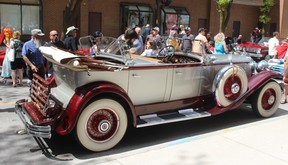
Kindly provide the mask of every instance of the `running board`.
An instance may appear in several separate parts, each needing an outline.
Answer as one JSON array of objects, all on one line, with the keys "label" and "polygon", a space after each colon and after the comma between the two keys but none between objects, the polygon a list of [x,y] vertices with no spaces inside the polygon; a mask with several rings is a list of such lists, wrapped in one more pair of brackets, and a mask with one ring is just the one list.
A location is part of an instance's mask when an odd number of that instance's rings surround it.
[{"label": "running board", "polygon": [[211,116],[211,114],[205,111],[199,112],[197,112],[192,109],[185,109],[183,110],[179,110],[176,112],[164,114],[151,114],[140,116],[139,117],[137,120],[137,125],[136,127],[138,128],[150,126],[163,124],[176,122],[194,119],[200,118],[207,117]]}]

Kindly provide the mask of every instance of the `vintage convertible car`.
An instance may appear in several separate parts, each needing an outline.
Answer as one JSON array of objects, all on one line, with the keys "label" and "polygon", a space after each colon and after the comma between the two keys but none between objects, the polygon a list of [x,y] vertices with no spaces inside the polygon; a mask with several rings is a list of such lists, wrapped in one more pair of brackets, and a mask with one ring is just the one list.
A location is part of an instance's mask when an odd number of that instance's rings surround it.
[{"label": "vintage convertible car", "polygon": [[270,117],[277,111],[281,96],[281,89],[279,85],[274,79],[282,76],[278,73],[266,70],[265,62],[256,63],[248,56],[231,54],[225,55],[200,54],[194,53],[188,54],[174,51],[172,47],[166,47],[159,51],[158,57],[147,57],[131,54],[124,41],[114,39],[110,45],[103,49],[94,57],[76,55],[51,47],[39,47],[47,60],[53,62],[54,77],[45,80],[34,74],[31,92],[31,100],[18,100],[15,106],[15,111],[23,122],[28,133],[35,137],[50,138],[53,133],[64,135],[73,132],[76,138],[82,146],[91,151],[102,151],[110,149],[116,145],[124,136],[128,126],[132,126],[136,128],[213,116],[237,108],[244,102],[251,103],[254,113],[261,117]]},{"label": "vintage convertible car", "polygon": [[245,53],[253,59],[258,62],[262,60],[264,60],[268,61],[270,58],[270,56],[268,54],[268,47],[267,45],[270,38],[268,37],[264,37],[257,43],[253,43],[249,41],[241,43],[241,44],[236,45],[236,50],[240,51]]}]

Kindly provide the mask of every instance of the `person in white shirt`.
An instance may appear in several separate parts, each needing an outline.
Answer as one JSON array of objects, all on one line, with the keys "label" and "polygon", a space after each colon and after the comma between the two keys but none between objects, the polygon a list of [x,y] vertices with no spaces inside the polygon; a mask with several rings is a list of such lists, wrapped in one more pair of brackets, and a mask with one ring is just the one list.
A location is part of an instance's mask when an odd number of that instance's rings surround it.
[{"label": "person in white shirt", "polygon": [[279,33],[277,32],[273,32],[273,38],[269,39],[268,43],[268,47],[269,51],[268,49],[268,54],[270,57],[271,58],[277,58],[277,52],[276,47],[279,46]]},{"label": "person in white shirt", "polygon": [[[193,52],[202,54],[203,47],[202,47],[203,45],[204,46],[204,50],[207,50],[205,49],[210,47],[209,46],[207,38],[205,37],[206,29],[203,28],[199,28],[198,33],[198,34],[195,39],[193,43],[192,53]],[[200,44],[199,42],[201,41],[202,42],[202,46]]]}]

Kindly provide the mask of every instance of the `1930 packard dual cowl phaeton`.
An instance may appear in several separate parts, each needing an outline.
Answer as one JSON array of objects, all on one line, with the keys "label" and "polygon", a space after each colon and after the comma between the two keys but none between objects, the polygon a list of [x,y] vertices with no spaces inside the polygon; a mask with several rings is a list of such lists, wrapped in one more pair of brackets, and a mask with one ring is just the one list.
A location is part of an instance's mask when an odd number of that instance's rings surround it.
[{"label": "1930 packard dual cowl phaeton", "polygon": [[274,79],[282,76],[274,71],[265,70],[265,62],[256,64],[250,57],[233,54],[218,55],[176,52],[170,47],[163,48],[156,57],[144,57],[132,54],[127,49],[125,43],[114,39],[111,44],[93,57],[75,55],[52,47],[39,47],[46,59],[53,62],[54,76],[46,81],[35,74],[33,80],[30,100],[19,100],[15,106],[15,110],[23,122],[28,133],[36,137],[50,138],[53,132],[63,135],[73,132],[81,145],[91,151],[103,151],[114,147],[124,136],[128,125],[138,128],[155,125],[194,119],[216,115],[238,107],[245,102],[251,103],[253,112],[260,117],[270,117],[277,111],[281,96],[281,89],[279,85]]}]

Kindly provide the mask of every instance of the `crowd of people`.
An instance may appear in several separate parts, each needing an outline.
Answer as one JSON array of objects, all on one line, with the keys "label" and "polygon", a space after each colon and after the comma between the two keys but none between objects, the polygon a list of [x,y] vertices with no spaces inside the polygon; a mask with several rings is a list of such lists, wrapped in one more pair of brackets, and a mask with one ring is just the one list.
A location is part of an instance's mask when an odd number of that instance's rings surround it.
[{"label": "crowd of people", "polygon": [[[11,77],[13,82],[12,86],[14,87],[23,85],[22,81],[23,79],[23,68],[25,68],[26,74],[31,81],[34,73],[36,73],[43,78],[50,77],[53,73],[52,62],[46,61],[39,49],[40,46],[52,46],[75,53],[78,51],[78,45],[76,40],[77,36],[77,32],[79,29],[74,26],[69,26],[65,34],[65,37],[62,42],[58,33],[55,29],[50,31],[49,36],[50,41],[46,42],[42,41],[45,34],[39,29],[33,29],[31,32],[31,39],[23,44],[20,40],[21,35],[19,31],[12,32],[11,28],[4,28],[5,37],[4,42],[6,46],[6,54],[12,49],[17,50],[15,54],[15,61],[10,61],[5,57],[2,67],[1,78],[3,80]],[[222,54],[226,53],[228,50],[225,35],[222,33],[217,34],[213,39],[211,33],[207,33],[205,28],[199,28],[196,38],[191,32],[191,28],[183,25],[177,26],[172,26],[168,36],[169,37],[161,36],[159,27],[152,27],[148,24],[143,27],[128,28],[122,36],[118,37],[125,41],[130,48],[130,52],[138,55],[145,56],[155,57],[158,53],[160,49],[166,46],[171,46],[177,51],[182,51],[186,53],[190,53],[192,52],[201,54],[203,51],[207,53]],[[98,53],[99,51],[97,47],[103,34],[99,31],[97,31],[91,35],[92,39],[91,41],[92,45],[88,53],[92,56]]]},{"label": "crowd of people", "polygon": [[[152,27],[148,24],[143,27],[128,28],[123,35],[119,36],[118,39],[124,40],[130,48],[130,52],[139,55],[144,56],[155,57],[161,48],[168,46],[173,47],[175,51],[182,51],[186,53],[190,53],[192,52],[201,55],[202,53],[219,54],[219,55],[224,54],[231,50],[231,45],[242,43],[242,37],[241,33],[232,43],[231,37],[227,37],[224,33],[220,32],[214,36],[204,28],[199,28],[196,37],[191,32],[191,28],[182,25],[178,26],[174,26],[170,29],[168,37],[161,36],[159,27]],[[44,43],[43,39],[44,33],[39,29],[33,29],[31,32],[31,39],[23,44],[20,40],[21,35],[19,31],[12,32],[11,28],[3,28],[5,36],[4,43],[6,46],[6,55],[11,49],[15,49],[15,59],[11,61],[5,56],[2,66],[1,79],[12,78],[12,86],[14,87],[23,85],[23,68],[26,68],[28,78],[32,81],[33,73],[36,73],[44,79],[51,76],[53,72],[52,62],[46,61],[39,49],[40,46],[52,46],[72,52],[77,52],[78,46],[76,39],[78,30],[80,30],[74,26],[67,27],[66,36],[63,41],[60,40],[58,32],[55,30],[51,30],[49,34],[49,41]],[[273,58],[282,58],[286,59],[286,54],[288,46],[287,38],[279,44],[279,33],[274,31],[273,36],[268,42],[269,48],[269,55]],[[92,37],[92,46],[89,52],[90,55],[96,55],[99,51],[97,46],[101,41],[98,39],[104,36],[99,30],[90,36]],[[251,34],[251,42],[257,42],[262,38],[261,31],[257,27]],[[282,102],[286,102],[286,96],[283,100]],[[288,83],[288,72],[287,74],[287,85]],[[288,92],[288,84],[287,86],[287,94]]]},{"label": "crowd of people", "polygon": [[198,28],[198,33],[195,37],[191,32],[191,28],[183,25],[177,26],[173,26],[169,32],[168,36],[161,36],[159,27],[153,27],[152,29],[148,23],[145,27],[136,27],[132,29],[130,28],[125,31],[134,31],[136,32],[135,36],[129,41],[133,41],[131,44],[132,52],[139,55],[144,56],[156,56],[159,50],[165,46],[169,46],[173,47],[175,51],[182,51],[186,53],[198,53],[200,56],[202,53],[219,54],[225,54],[233,49],[234,44],[240,44],[242,41],[242,35],[239,35],[235,41],[235,43],[231,41],[231,37],[224,36],[224,33],[219,33],[213,37],[211,33],[207,32],[205,28]]},{"label": "crowd of people", "polygon": [[[78,48],[76,40],[78,28],[72,26],[67,28],[65,40],[61,41],[58,33],[55,29],[50,31],[49,36],[50,41],[44,43],[43,37],[45,34],[39,29],[33,29],[31,32],[31,39],[24,43],[20,41],[21,33],[17,31],[12,32],[11,28],[4,27],[3,31],[5,36],[5,38],[3,42],[6,47],[6,54],[3,61],[1,75],[1,81],[5,81],[7,79],[11,77],[12,79],[12,87],[23,86],[23,68],[27,69],[26,70],[26,74],[30,81],[30,83],[33,77],[33,73],[37,74],[44,79],[45,79],[52,75],[53,72],[52,65],[49,61],[46,61],[39,49],[40,46],[53,46],[65,50],[72,52],[77,52]],[[8,55],[11,50],[15,57],[10,59]]]}]

